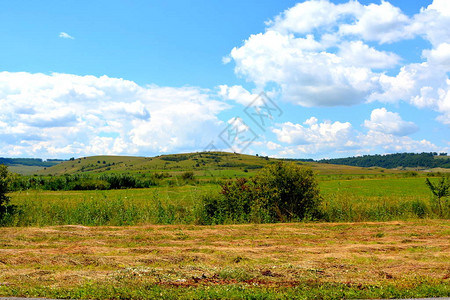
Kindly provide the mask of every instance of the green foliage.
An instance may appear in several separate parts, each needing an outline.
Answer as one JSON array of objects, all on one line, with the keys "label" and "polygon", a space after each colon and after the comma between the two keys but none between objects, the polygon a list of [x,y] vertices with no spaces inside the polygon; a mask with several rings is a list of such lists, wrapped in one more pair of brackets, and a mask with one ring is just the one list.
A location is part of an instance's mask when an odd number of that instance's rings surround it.
[{"label": "green foliage", "polygon": [[423,201],[417,200],[413,202],[412,201],[411,206],[412,210],[415,215],[420,218],[424,218],[426,216],[427,212],[427,208],[426,204]]},{"label": "green foliage", "polygon": [[49,160],[44,162],[42,159],[36,158],[6,158],[0,157],[0,164],[11,165],[18,165],[31,166],[50,167],[58,164],[62,162],[64,160],[50,159]]},{"label": "green foliage", "polygon": [[318,183],[312,170],[307,168],[302,167],[294,163],[284,163],[278,162],[263,169],[257,174],[255,179],[257,190],[257,197],[263,206],[267,205],[271,218],[278,221],[309,219],[316,219],[322,217],[319,209],[321,201],[320,193]]},{"label": "green foliage", "polygon": [[[406,282],[402,284],[386,282],[375,284],[349,282],[345,283],[334,282],[322,283],[315,280],[305,280],[292,286],[261,286],[257,284],[250,284],[245,282],[216,284],[210,285],[186,286],[181,288],[174,285],[149,283],[142,279],[142,276],[134,276],[130,279],[113,281],[98,280],[84,281],[79,284],[71,286],[53,286],[43,285],[39,286],[19,285],[3,285],[0,291],[2,296],[17,297],[39,297],[65,299],[315,299],[377,299],[443,297],[448,297],[450,293],[449,285],[444,282],[437,282],[430,280],[417,280],[417,282]],[[221,271],[221,276],[226,277],[226,271]],[[243,278],[249,277],[236,271]]]},{"label": "green foliage", "polygon": [[222,185],[221,195],[212,196],[208,195],[203,197],[203,212],[199,223],[239,223],[254,222],[259,223],[291,221],[309,219],[319,219],[322,215],[320,209],[321,198],[317,181],[313,172],[294,163],[277,162],[264,168],[252,179],[240,178]]},{"label": "green foliage", "polygon": [[408,167],[413,168],[421,167],[430,168],[442,167],[443,168],[450,168],[450,157],[447,156],[447,153],[441,153],[439,157],[437,153],[422,153],[418,154],[414,153],[395,153],[397,154],[381,155],[367,155],[355,157],[321,160],[318,162],[334,164],[364,167],[371,167],[376,166],[386,168]]},{"label": "green foliage", "polygon": [[4,165],[0,165],[0,218],[2,217],[5,212],[5,208],[6,208],[8,204],[10,199],[7,195],[8,189],[8,171],[6,166]]},{"label": "green foliage", "polygon": [[141,188],[146,188],[158,185],[158,180],[169,176],[157,173],[151,174],[145,174],[141,176],[123,173],[105,173],[100,175],[79,174],[56,176],[20,176],[16,175],[11,181],[11,189],[15,191],[33,189],[38,189],[55,191],[70,190],[101,190],[118,189]]},{"label": "green foliage", "polygon": [[178,162],[182,161],[187,160],[190,158],[185,155],[167,155],[165,156],[161,156],[161,160],[170,161]]},{"label": "green foliage", "polygon": [[194,180],[194,173],[191,171],[186,171],[188,172],[184,172],[181,176],[182,179],[187,181],[188,180]]},{"label": "green foliage", "polygon": [[11,218],[15,215],[17,211],[17,206],[9,204],[11,198],[6,194],[9,192],[10,188],[11,175],[8,171],[7,166],[3,165],[0,165],[0,225],[4,225],[11,222]]},{"label": "green foliage", "polygon": [[443,217],[449,213],[449,205],[448,200],[444,201],[442,199],[447,197],[450,196],[450,182],[448,178],[449,177],[446,177],[442,176],[438,182],[434,184],[427,178],[426,180],[426,184],[429,188],[437,201],[437,205],[439,210],[439,214],[442,218]]}]

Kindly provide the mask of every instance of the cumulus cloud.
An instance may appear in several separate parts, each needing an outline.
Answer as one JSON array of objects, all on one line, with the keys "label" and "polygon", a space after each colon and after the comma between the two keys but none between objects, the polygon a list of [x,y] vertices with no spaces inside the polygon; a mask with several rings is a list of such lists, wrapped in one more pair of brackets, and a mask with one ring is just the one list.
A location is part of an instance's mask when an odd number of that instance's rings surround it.
[{"label": "cumulus cloud", "polygon": [[317,123],[317,118],[310,118],[304,123],[307,127],[300,124],[295,124],[290,122],[286,122],[278,125],[278,128],[273,129],[273,132],[277,135],[277,139],[281,142],[289,144],[301,145],[316,144],[325,144],[329,147],[336,147],[345,145],[351,136],[352,127],[349,122],[342,123],[337,121],[333,123],[328,121],[321,123]]},{"label": "cumulus cloud", "polygon": [[[442,114],[437,118],[442,122],[450,119],[447,102],[448,86],[448,72],[450,68],[450,14],[448,0],[434,0],[433,3],[411,16],[407,16],[397,7],[386,1],[376,4],[363,5],[357,1],[335,4],[327,0],[309,0],[295,5],[269,21],[265,32],[251,35],[240,47],[233,48],[229,56],[235,63],[235,73],[252,82],[259,88],[275,85],[278,89],[282,99],[303,106],[331,106],[354,105],[369,101],[392,102],[404,101],[421,108],[434,109]],[[422,62],[408,63],[398,54],[378,48],[383,44],[390,44],[420,37],[431,43],[431,49],[423,49]],[[387,70],[399,67],[398,72]]]},{"label": "cumulus cloud", "polygon": [[219,88],[219,93],[218,93],[223,99],[228,100],[232,100],[236,102],[245,106],[246,106],[254,102],[258,97],[258,95],[256,94],[251,93],[240,85],[231,86],[225,85],[220,85]]},{"label": "cumulus cloud", "polygon": [[59,36],[60,38],[69,39],[74,39],[74,37],[65,32],[60,32]]},{"label": "cumulus cloud", "polygon": [[367,41],[376,41],[380,43],[389,43],[403,39],[412,38],[415,34],[408,28],[412,20],[402,13],[400,9],[385,1],[383,1],[379,4],[370,4],[366,6],[360,6],[358,9],[351,12],[356,21],[350,24],[346,23],[339,25],[339,34],[344,35],[354,35],[362,38]]},{"label": "cumulus cloud", "polygon": [[379,51],[365,44],[361,41],[352,41],[350,42],[344,42],[339,45],[339,56],[350,65],[350,64],[361,67],[367,67],[377,69],[387,69],[395,67],[401,59],[398,55],[384,51]]},{"label": "cumulus cloud", "polygon": [[131,81],[104,76],[98,77],[54,73],[50,75],[42,74],[0,72],[0,137],[0,152],[5,155],[18,156],[16,155],[45,157],[102,154],[148,154],[172,151],[175,152],[201,150],[223,128],[223,124],[216,115],[229,107],[225,102],[216,100],[210,91],[194,87],[183,87],[179,88],[152,86],[140,86]]},{"label": "cumulus cloud", "polygon": [[414,152],[436,152],[445,151],[449,148],[446,148],[439,147],[429,141],[424,139],[419,141],[413,139],[407,136],[399,136],[391,134],[384,133],[377,131],[369,131],[367,134],[359,136],[359,146],[361,150],[361,153],[371,153],[375,151],[379,153]]},{"label": "cumulus cloud", "polygon": [[443,43],[438,45],[435,49],[428,49],[423,51],[423,56],[426,57],[428,62],[432,65],[440,67],[448,71],[450,71],[450,43]]},{"label": "cumulus cloud", "polygon": [[415,132],[419,129],[417,125],[412,122],[404,121],[398,113],[390,112],[383,108],[378,109],[374,109],[371,114],[370,120],[366,120],[363,125],[370,130],[382,133],[395,135],[396,136],[405,136]]},{"label": "cumulus cloud", "polygon": [[377,77],[369,68],[348,65],[337,54],[305,50],[297,38],[291,34],[286,35],[270,30],[263,34],[252,35],[242,47],[232,49],[231,55],[236,63],[235,69],[238,74],[243,75],[261,87],[271,82],[277,83],[282,91],[283,99],[305,106],[321,106],[350,105],[358,103],[376,87]]},{"label": "cumulus cloud", "polygon": [[303,155],[314,156],[331,152],[336,153],[344,152],[355,149],[355,133],[350,122],[344,122],[346,123],[326,121],[319,123],[317,118],[311,117],[303,123],[303,125],[290,122],[279,124],[272,131],[276,134],[278,141],[283,144],[275,149],[279,149],[277,156],[286,157],[299,157]]},{"label": "cumulus cloud", "polygon": [[329,156],[330,154],[343,156],[359,154],[374,153],[390,153],[401,152],[446,151],[449,147],[439,147],[427,140],[415,140],[405,135],[419,130],[414,123],[405,121],[396,113],[389,112],[384,108],[373,110],[369,119],[363,125],[369,130],[366,132],[355,130],[349,122],[338,122],[326,121],[320,122],[316,117],[312,117],[303,122],[303,125],[289,122],[278,124],[273,130],[279,143],[277,147],[267,147],[278,151],[277,156],[300,157],[303,155],[319,157]]}]

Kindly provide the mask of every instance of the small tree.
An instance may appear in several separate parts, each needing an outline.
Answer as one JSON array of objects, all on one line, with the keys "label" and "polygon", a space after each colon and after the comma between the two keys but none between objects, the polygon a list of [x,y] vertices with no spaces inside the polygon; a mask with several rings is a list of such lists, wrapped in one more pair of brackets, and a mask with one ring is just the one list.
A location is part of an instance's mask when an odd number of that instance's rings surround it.
[{"label": "small tree", "polygon": [[9,184],[8,186],[9,179],[7,167],[4,165],[0,165],[0,220],[2,220],[4,216],[7,211],[7,209],[10,199],[7,195]]},{"label": "small tree", "polygon": [[267,206],[271,219],[276,221],[299,220],[307,218],[315,219],[321,217],[320,208],[321,198],[317,180],[311,169],[302,167],[294,163],[289,163],[277,162],[261,170],[255,177],[256,199],[264,202],[263,206]]},{"label": "small tree", "polygon": [[317,219],[321,217],[320,205],[321,199],[317,181],[313,172],[294,163],[279,162],[265,167],[253,178],[249,179],[241,178],[226,183],[222,185],[221,195],[217,196],[209,195],[203,199],[203,223],[215,223],[234,222],[238,223],[251,222],[262,223],[309,219]]},{"label": "small tree", "polygon": [[[439,210],[439,214],[441,217],[444,215],[442,199],[443,198],[450,196],[450,182],[447,177],[442,176],[440,180],[435,184],[433,184],[427,177],[426,182],[426,184],[430,189],[434,196],[436,197],[438,205]],[[447,206],[449,205],[444,205]]]}]

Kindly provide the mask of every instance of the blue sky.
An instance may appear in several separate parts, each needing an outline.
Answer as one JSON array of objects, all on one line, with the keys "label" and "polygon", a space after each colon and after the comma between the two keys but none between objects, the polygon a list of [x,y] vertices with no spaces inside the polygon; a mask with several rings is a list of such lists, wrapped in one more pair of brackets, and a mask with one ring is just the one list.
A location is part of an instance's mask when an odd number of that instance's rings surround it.
[{"label": "blue sky", "polygon": [[[0,107],[0,156],[58,158],[105,154],[150,156],[159,154],[200,151],[212,145],[215,149],[281,157],[318,158],[401,152],[450,152],[450,6],[447,0],[411,1],[402,0],[380,1],[266,1],[3,1],[0,5]],[[249,111],[262,113],[267,122],[261,127],[250,118]],[[279,111],[265,116],[263,106],[274,103]]]}]

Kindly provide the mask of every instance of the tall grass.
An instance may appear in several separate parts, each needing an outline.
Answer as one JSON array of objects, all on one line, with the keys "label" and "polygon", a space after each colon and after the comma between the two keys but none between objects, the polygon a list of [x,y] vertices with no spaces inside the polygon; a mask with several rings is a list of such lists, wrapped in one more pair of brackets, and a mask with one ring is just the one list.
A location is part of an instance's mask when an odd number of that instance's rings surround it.
[{"label": "tall grass", "polygon": [[[30,190],[11,193],[11,203],[18,206],[20,212],[4,220],[4,226],[38,226],[76,224],[89,226],[104,225],[118,226],[123,225],[154,224],[191,224],[204,223],[201,212],[203,208],[202,198],[217,194],[221,187],[216,184],[203,184],[205,185],[157,187],[141,189],[95,191],[52,191]],[[439,210],[424,182],[424,178],[384,178],[378,179],[328,180],[320,183],[323,199],[324,220],[334,222],[381,221],[427,218],[439,218]]]},{"label": "tall grass", "polygon": [[85,191],[79,192],[69,191],[55,192],[34,190],[34,191],[17,192],[12,194],[13,203],[19,206],[20,212],[8,220],[7,226],[39,226],[56,225],[77,224],[89,226],[108,225],[112,226],[146,224],[190,224],[194,223],[196,197],[207,191],[212,187],[205,186],[202,190],[192,186],[182,187],[105,191]]},{"label": "tall grass", "polygon": [[322,193],[325,199],[323,208],[327,220],[335,222],[346,221],[350,222],[359,221],[379,221],[400,220],[424,218],[439,218],[439,210],[434,201],[431,193],[425,184],[425,179],[413,176],[409,178],[369,179],[361,180],[341,180],[321,182]]}]

